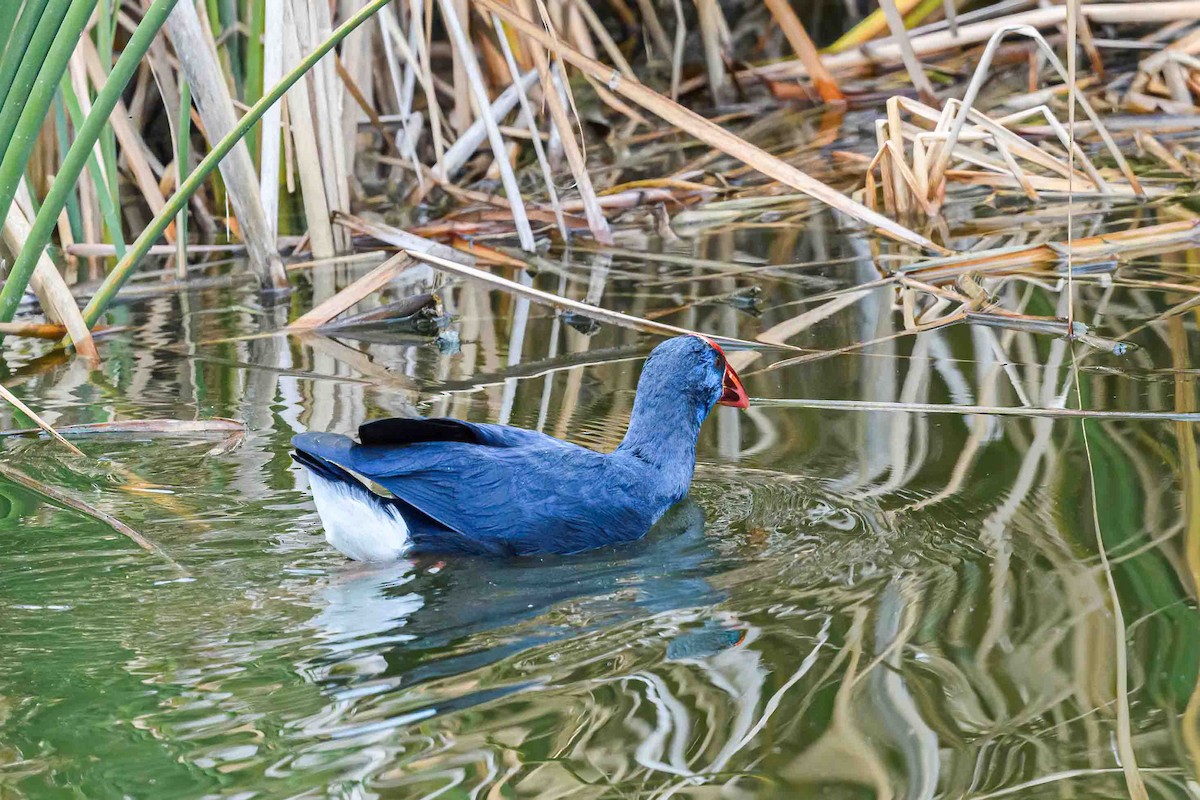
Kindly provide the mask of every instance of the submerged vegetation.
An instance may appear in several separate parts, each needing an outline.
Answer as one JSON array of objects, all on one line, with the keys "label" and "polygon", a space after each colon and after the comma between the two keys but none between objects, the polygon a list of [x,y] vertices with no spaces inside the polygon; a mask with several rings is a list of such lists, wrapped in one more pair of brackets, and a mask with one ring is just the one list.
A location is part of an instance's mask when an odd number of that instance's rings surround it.
[{"label": "submerged vegetation", "polygon": [[[724,577],[730,586],[765,595],[794,570],[771,553],[823,564],[819,552],[776,543],[797,483],[818,481],[781,444],[825,458],[845,473],[802,504],[813,525],[844,517],[874,533],[917,527],[922,543],[972,552],[953,595],[919,597],[919,580],[899,569],[886,583],[871,635],[863,581],[889,557],[830,534],[849,569],[837,614],[806,616],[775,677],[756,662],[731,724],[715,702],[700,725],[737,734],[699,760],[660,732],[688,721],[665,682],[645,679],[659,717],[643,731],[626,779],[680,792],[717,779],[762,739],[799,737],[775,710],[788,701],[805,745],[755,753],[785,778],[892,794],[891,768],[860,729],[864,705],[894,723],[887,757],[905,763],[908,796],[1005,797],[1078,780],[1099,789],[1079,796],[1184,797],[1200,756],[1195,607],[1200,578],[1200,468],[1194,436],[1200,249],[1200,0],[1107,3],[933,0],[719,2],[715,0],[142,0],[0,0],[0,157],[2,406],[8,410],[0,447],[43,429],[65,461],[98,471],[170,520],[192,519],[136,455],[102,464],[83,454],[108,436],[201,438],[213,463],[278,422],[206,417],[302,404],[276,395],[275,378],[378,387],[390,400],[313,391],[325,420],[354,421],[367,411],[466,413],[458,394],[487,392],[489,421],[512,419],[520,379],[546,381],[524,421],[610,447],[627,408],[625,363],[646,352],[638,336],[698,331],[720,339],[756,399],[744,424],[722,417],[701,476],[725,488],[750,561]],[[206,419],[125,418],[143,406],[106,395],[104,417],[44,411],[25,390],[63,363],[127,375],[145,345],[144,390],[167,351],[190,359],[181,406]],[[0,479],[112,529],[183,581],[204,569],[107,510],[102,490],[77,496],[53,484],[66,470],[3,457]],[[614,723],[587,697],[594,728],[561,732],[549,753],[532,733],[519,756],[573,790],[592,773],[561,766]],[[221,394],[195,365],[206,359],[230,375],[271,373]],[[932,513],[966,519],[972,540],[943,543]],[[618,399],[597,401],[584,367],[615,381]],[[247,456],[253,468],[280,461],[286,437]],[[247,492],[262,476],[240,468],[224,488]],[[141,316],[124,305],[167,298],[177,303]],[[839,413],[863,419],[823,433],[819,422]],[[957,433],[934,433],[944,413],[964,422]],[[1023,604],[1062,609],[1054,620]]]}]

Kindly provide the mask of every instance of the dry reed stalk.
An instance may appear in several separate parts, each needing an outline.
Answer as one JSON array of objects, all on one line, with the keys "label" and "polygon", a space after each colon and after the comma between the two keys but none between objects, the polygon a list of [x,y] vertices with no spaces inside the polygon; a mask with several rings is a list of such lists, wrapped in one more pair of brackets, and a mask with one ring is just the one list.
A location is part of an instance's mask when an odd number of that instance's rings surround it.
[{"label": "dry reed stalk", "polygon": [[[531,141],[547,193],[563,242],[569,241],[569,233],[554,181],[553,174],[538,128],[535,114],[526,94],[527,88],[521,84],[525,76],[519,75],[519,69],[501,21],[498,16],[492,14],[491,19],[512,84],[517,91],[521,119],[531,137]],[[536,74],[532,69],[527,75],[530,79],[530,86]]]},{"label": "dry reed stalk", "polygon": [[[386,6],[379,11],[378,19],[388,74],[393,91],[397,115],[400,121],[400,131],[397,137],[397,148],[401,155],[413,163],[417,163],[416,140],[418,132],[413,125],[413,118],[411,106],[412,92],[405,89],[410,75],[415,81],[415,76],[411,69],[406,69],[402,78],[399,60],[392,39],[392,27],[399,31],[398,24],[391,8]],[[418,170],[417,179],[419,184],[424,180]]]},{"label": "dry reed stalk", "polygon": [[381,222],[370,221],[353,215],[338,212],[333,215],[334,222],[347,228],[373,237],[381,241],[406,250],[416,251],[467,264],[474,263],[469,257],[462,256],[450,247],[385,224]]},{"label": "dry reed stalk", "polygon": [[[1068,80],[1067,70],[1047,42],[1036,29],[1026,25],[1009,25],[1001,28],[994,33],[979,60],[978,65],[966,90],[959,111],[950,124],[946,140],[935,152],[930,173],[930,185],[935,188],[942,181],[956,142],[966,121],[968,114],[978,96],[999,44],[1009,34],[1021,34],[1034,40],[1040,50],[1062,78],[1070,86],[1074,86]],[[1084,110],[1135,193],[1142,194],[1140,184],[1120,151],[1084,95],[1071,92]]]},{"label": "dry reed stalk", "polygon": [[[330,211],[349,210],[349,171],[342,125],[346,93],[337,76],[333,56],[327,56],[319,61],[302,80],[307,82],[311,100],[310,111],[314,135],[317,145],[319,172],[324,189],[326,202]],[[332,26],[329,5],[322,3],[309,3],[304,0],[291,0],[292,18],[298,42],[298,55],[313,51],[318,44],[328,38]],[[334,250],[343,251],[349,249],[349,241],[335,228],[332,232]]]},{"label": "dry reed stalk", "polygon": [[[69,334],[68,328],[61,323],[39,322],[12,322],[8,323],[0,323],[0,336],[15,336],[48,340],[60,340]],[[113,327],[99,326],[91,333],[94,337],[127,329],[121,326]]]},{"label": "dry reed stalk", "polygon": [[[259,188],[264,217],[268,230],[269,241],[276,247],[278,238],[280,149],[283,139],[281,114],[283,105],[283,101],[268,109],[261,122],[261,140],[259,164]],[[277,84],[283,73],[284,43],[284,0],[264,0],[262,86],[268,87]]]},{"label": "dry reed stalk", "polygon": [[[100,360],[95,344],[71,292],[49,255],[44,250],[39,254],[37,265],[30,280],[30,284],[50,321],[66,326],[76,343],[75,350],[94,365],[98,365]],[[13,256],[21,252],[29,236],[30,224],[20,203],[11,204],[1,232],[5,246]]]},{"label": "dry reed stalk", "polygon": [[[346,93],[352,94],[369,118],[374,113],[375,99],[375,84],[373,78],[375,40],[373,26],[368,25],[355,30],[348,35],[340,47],[340,56],[335,54],[334,63],[340,73],[344,71],[344,90],[342,97],[341,138],[347,155],[345,164],[347,181],[353,178],[354,155],[358,150],[358,123],[361,116],[354,112],[354,106],[345,100]],[[347,18],[362,6],[361,0],[340,0],[341,19]],[[329,31],[323,31],[322,37],[327,36]]]},{"label": "dry reed stalk", "polygon": [[[232,100],[210,39],[206,36],[195,8],[190,2],[177,3],[167,20],[166,29],[172,40],[183,72],[194,94],[209,142],[215,142],[226,136],[237,124]],[[246,245],[251,264],[264,286],[279,289],[288,287],[287,276],[274,244],[273,227],[267,223],[259,191],[258,181],[245,141],[239,141],[220,165],[228,196],[236,214],[240,233]]]},{"label": "dry reed stalk", "polygon": [[663,58],[670,58],[672,50],[667,38],[666,32],[658,15],[654,0],[636,0],[641,15],[640,21],[646,28],[649,33],[649,41],[653,43],[656,48],[660,50]]},{"label": "dry reed stalk", "polygon": [[[489,137],[489,129],[485,121],[485,117],[497,125],[515,108],[523,94],[536,82],[538,77],[534,69],[513,78],[513,82],[487,106],[487,113],[478,117],[446,151],[439,165],[435,166],[435,172],[440,171],[449,178],[454,178],[470,158]],[[502,46],[507,47],[507,40],[501,38]]]},{"label": "dry reed stalk", "polygon": [[969,272],[1001,273],[1055,265],[1066,261],[1069,255],[1074,260],[1094,259],[1111,259],[1119,253],[1131,257],[1138,252],[1193,241],[1200,235],[1200,222],[1186,220],[1072,240],[1070,244],[1056,243],[1018,246],[975,253],[968,253],[906,265],[899,269],[902,273],[932,283],[956,279],[959,275]]},{"label": "dry reed stalk", "polygon": [[674,45],[671,54],[671,74],[670,95],[673,100],[678,100],[682,75],[682,63],[686,38],[687,30],[682,8],[681,0],[672,0],[672,5],[676,21],[676,27]]},{"label": "dry reed stalk", "polygon": [[[318,259],[332,258],[337,250],[334,237],[327,192],[318,143],[309,89],[310,81],[305,77],[295,83],[285,96],[290,124],[284,135],[290,137],[296,152],[296,170],[300,176],[301,193],[313,256]],[[289,69],[301,60],[300,47],[296,32],[295,13],[290,1],[284,0],[283,11],[283,62]],[[264,172],[263,180],[268,179]]]},{"label": "dry reed stalk", "polygon": [[[63,249],[69,255],[81,257],[110,257],[117,256],[116,247],[110,244],[96,243],[79,243],[71,245]],[[188,247],[189,252],[196,253],[241,253],[245,251],[245,245],[238,243],[226,244],[193,244]],[[171,255],[177,252],[175,245],[155,245],[148,250],[147,255],[164,256]]]},{"label": "dry reed stalk", "polygon": [[766,0],[766,5],[770,12],[782,29],[786,38],[808,73],[819,96],[825,103],[839,103],[845,101],[845,97],[832,74],[824,66],[814,44],[788,0]]},{"label": "dry reed stalk", "polygon": [[[469,79],[465,62],[465,53],[456,47],[451,49],[452,67],[452,87],[454,102],[449,118],[450,125],[460,135],[469,127],[472,118]],[[457,18],[460,13],[465,21],[465,26],[470,29],[468,0],[450,0],[454,5],[453,15]],[[428,6],[432,9],[432,1]]]},{"label": "dry reed stalk", "polygon": [[741,139],[718,125],[637,82],[622,78],[614,71],[568,47],[494,0],[475,1],[495,13],[526,36],[558,54],[574,66],[597,80],[608,81],[611,88],[628,99],[715,148],[736,158],[764,174],[815,198],[879,230],[892,238],[929,250],[945,252],[942,248],[923,236],[865,207],[792,166]]},{"label": "dry reed stalk", "polygon": [[714,103],[720,105],[726,101],[728,81],[725,68],[725,61],[728,39],[727,27],[721,9],[716,0],[693,0],[696,7],[701,40],[709,87]]},{"label": "dry reed stalk", "polygon": [[[444,137],[442,131],[442,113],[433,83],[432,69],[425,35],[426,27],[423,21],[423,13],[424,3],[409,2],[410,14],[409,29],[416,60],[410,62],[410,67],[421,85],[425,95],[431,135],[437,162],[441,162],[444,156]],[[407,51],[407,43],[401,38],[394,38],[394,45],[403,52]],[[439,176],[445,178],[444,174]]]}]

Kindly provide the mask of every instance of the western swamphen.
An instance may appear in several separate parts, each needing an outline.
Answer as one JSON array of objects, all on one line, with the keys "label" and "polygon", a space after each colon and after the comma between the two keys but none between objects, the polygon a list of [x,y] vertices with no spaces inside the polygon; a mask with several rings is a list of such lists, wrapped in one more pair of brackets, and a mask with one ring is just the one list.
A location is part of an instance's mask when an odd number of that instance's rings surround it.
[{"label": "western swamphen", "polygon": [[[695,450],[701,425],[716,403],[746,409],[749,400],[740,380],[715,342],[696,336],[680,336],[661,343],[651,352],[640,377],[628,432],[614,452],[603,454],[532,431],[502,425],[473,423],[447,418],[385,419],[359,427],[360,444],[340,434],[307,433],[294,436],[295,459],[309,471],[314,499],[330,544],[355,560],[383,561],[414,553],[463,553],[498,555],[569,554],[641,538],[670,507],[687,495],[695,465]],[[389,491],[390,498],[373,492],[351,473],[363,476]]]}]

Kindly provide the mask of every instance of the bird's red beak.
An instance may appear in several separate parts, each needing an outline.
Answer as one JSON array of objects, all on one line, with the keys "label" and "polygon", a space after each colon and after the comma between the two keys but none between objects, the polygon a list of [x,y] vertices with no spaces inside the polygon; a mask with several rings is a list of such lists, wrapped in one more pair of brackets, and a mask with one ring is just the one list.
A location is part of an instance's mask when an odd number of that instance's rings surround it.
[{"label": "bird's red beak", "polygon": [[736,372],[727,362],[723,378],[723,392],[717,403],[724,405],[742,409],[749,408],[749,398],[745,388]]},{"label": "bird's red beak", "polygon": [[720,361],[724,364],[724,371],[722,385],[722,394],[718,400],[719,404],[741,409],[749,408],[749,398],[745,388],[739,376],[729,363],[722,349],[715,341],[704,336],[699,336],[721,355]]}]

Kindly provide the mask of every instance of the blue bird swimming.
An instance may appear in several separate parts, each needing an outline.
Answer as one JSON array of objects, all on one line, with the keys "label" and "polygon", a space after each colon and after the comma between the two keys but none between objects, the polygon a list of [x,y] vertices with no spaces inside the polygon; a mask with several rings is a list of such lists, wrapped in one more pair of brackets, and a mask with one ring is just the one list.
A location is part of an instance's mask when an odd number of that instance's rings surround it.
[{"label": "blue bird swimming", "polygon": [[[380,562],[418,553],[508,555],[571,554],[641,538],[672,505],[687,495],[695,465],[695,451],[701,425],[716,404],[748,408],[748,398],[741,381],[715,342],[698,336],[679,336],[657,345],[642,368],[627,435],[615,451],[606,455],[530,430],[444,418],[384,419],[359,427],[360,443],[340,434],[304,433],[293,438],[294,458],[308,470],[315,503],[330,544],[351,559]],[[355,476],[360,475],[388,490],[390,498],[372,491]]]}]

